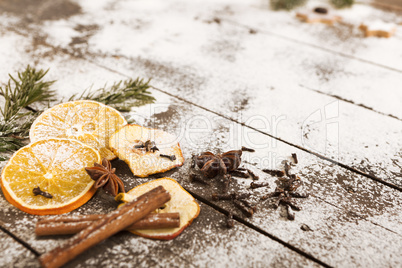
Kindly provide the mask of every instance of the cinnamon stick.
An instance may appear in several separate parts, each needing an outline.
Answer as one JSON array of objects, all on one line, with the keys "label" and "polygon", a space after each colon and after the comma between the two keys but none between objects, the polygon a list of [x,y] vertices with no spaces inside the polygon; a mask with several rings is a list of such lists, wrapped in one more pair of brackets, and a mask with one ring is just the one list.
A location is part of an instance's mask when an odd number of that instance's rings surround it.
[{"label": "cinnamon stick", "polygon": [[[37,222],[35,232],[37,236],[60,235],[66,235],[75,234],[88,227],[95,221],[100,219],[106,215],[97,215],[73,216],[67,216],[51,217],[43,219]],[[127,230],[150,229],[176,228],[180,226],[180,213],[151,213],[142,219],[125,229]]]},{"label": "cinnamon stick", "polygon": [[42,266],[48,268],[53,268],[62,266],[89,248],[133,224],[164,204],[171,199],[170,195],[162,186],[158,186],[130,202],[121,208],[106,215],[99,220],[95,221],[87,228],[83,230],[71,238],[67,240],[65,244],[54,249],[46,253],[39,257],[39,260]]}]

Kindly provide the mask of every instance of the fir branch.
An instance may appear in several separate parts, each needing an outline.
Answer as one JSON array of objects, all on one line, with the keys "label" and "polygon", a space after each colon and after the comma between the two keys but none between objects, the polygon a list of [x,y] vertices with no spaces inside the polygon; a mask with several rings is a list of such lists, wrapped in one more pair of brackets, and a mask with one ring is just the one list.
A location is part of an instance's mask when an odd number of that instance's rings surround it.
[{"label": "fir branch", "polygon": [[270,0],[270,5],[273,10],[290,10],[303,5],[305,4],[307,0]]},{"label": "fir branch", "polygon": [[54,100],[55,92],[49,88],[55,81],[43,81],[44,76],[47,74],[48,70],[37,70],[28,65],[24,71],[18,73],[17,77],[9,76],[10,78],[8,82],[4,87],[0,87],[0,93],[4,98],[4,106],[0,110],[2,117],[0,121],[0,152],[13,151],[18,149],[23,146],[22,140],[26,139],[31,125],[37,113],[29,109],[27,112],[22,112],[23,108],[27,109],[29,105],[37,102]]},{"label": "fir branch", "polygon": [[113,107],[120,111],[129,111],[132,106],[136,107],[150,103],[154,103],[155,99],[148,90],[150,88],[149,84],[150,80],[146,81],[143,79],[136,78],[138,79],[129,79],[124,81],[120,81],[115,83],[110,87],[105,86],[95,91],[86,90],[80,95],[76,94],[69,98],[70,101],[74,100],[83,99],[92,100],[100,102]]},{"label": "fir branch", "polygon": [[332,5],[336,7],[337,8],[345,8],[350,7],[354,4],[354,0],[331,0]]}]

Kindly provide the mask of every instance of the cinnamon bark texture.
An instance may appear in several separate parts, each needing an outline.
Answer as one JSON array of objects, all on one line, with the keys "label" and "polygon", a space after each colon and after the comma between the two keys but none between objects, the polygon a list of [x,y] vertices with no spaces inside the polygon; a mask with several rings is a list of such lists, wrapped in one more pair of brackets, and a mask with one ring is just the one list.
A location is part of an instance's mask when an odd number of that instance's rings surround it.
[{"label": "cinnamon bark texture", "polygon": [[[88,215],[84,216],[66,216],[46,218],[38,221],[36,225],[35,232],[37,236],[62,235],[68,235],[75,234],[90,226],[94,222],[106,216],[104,215]],[[176,228],[180,226],[180,213],[151,213],[142,219],[128,227],[126,230],[147,229],[153,229]]]},{"label": "cinnamon bark texture", "polygon": [[48,268],[53,268],[62,266],[89,248],[122,230],[137,222],[156,209],[160,207],[171,199],[170,195],[162,186],[158,186],[125,205],[125,206],[106,215],[101,219],[94,222],[87,228],[83,230],[68,240],[62,245],[39,257],[39,260],[42,266]]}]

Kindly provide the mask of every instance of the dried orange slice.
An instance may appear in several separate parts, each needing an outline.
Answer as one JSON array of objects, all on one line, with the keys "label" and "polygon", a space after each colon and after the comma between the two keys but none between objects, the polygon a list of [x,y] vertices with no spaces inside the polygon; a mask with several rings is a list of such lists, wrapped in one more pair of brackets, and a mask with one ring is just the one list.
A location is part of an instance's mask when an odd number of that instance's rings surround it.
[{"label": "dried orange slice", "polygon": [[[161,130],[147,128],[137,125],[126,125],[117,131],[111,136],[109,145],[111,149],[119,158],[127,163],[135,176],[142,177],[146,177],[152,174],[164,172],[176,167],[183,165],[184,159],[178,142],[175,136]],[[147,149],[147,144],[151,143],[152,145]],[[156,147],[158,149],[152,149]]]},{"label": "dried orange slice", "polygon": [[[88,201],[92,197],[96,190],[93,186],[94,182],[89,176],[84,168],[93,165],[101,160],[99,152],[95,149],[78,141],[65,139],[50,138],[37,141],[26,146],[17,151],[11,158],[2,171],[1,180],[1,187],[5,197],[10,203],[25,212],[38,215],[57,214],[67,213],[79,207]],[[33,189],[39,186],[41,190],[52,195],[52,199],[39,195],[34,195]]]},{"label": "dried orange slice", "polygon": [[161,178],[139,185],[126,193],[122,193],[116,196],[116,201],[121,201],[126,203],[131,201],[137,197],[154,188],[161,185],[171,194],[171,200],[165,204],[162,208],[158,209],[155,213],[163,213],[178,212],[180,215],[180,226],[177,228],[173,228],[149,230],[129,230],[133,233],[143,237],[165,240],[169,240],[178,236],[185,228],[189,226],[192,222],[200,214],[200,207],[193,197],[177,183],[174,179],[168,178]]},{"label": "dried orange slice", "polygon": [[127,123],[123,116],[119,112],[113,108],[94,101],[80,100],[60,104],[48,109],[37,118],[32,125],[29,134],[32,143],[40,139],[47,138],[64,138],[75,139],[99,150],[101,157],[111,160],[117,157],[109,150],[109,138],[116,130]]}]

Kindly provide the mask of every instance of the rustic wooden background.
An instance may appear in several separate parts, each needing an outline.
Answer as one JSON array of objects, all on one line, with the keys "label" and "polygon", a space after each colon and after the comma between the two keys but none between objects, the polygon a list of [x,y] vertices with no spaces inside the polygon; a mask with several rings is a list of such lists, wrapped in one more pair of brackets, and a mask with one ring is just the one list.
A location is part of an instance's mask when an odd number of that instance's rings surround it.
[{"label": "rustic wooden background", "polygon": [[[391,38],[364,38],[358,27],[362,21],[378,18],[395,23],[402,23],[402,9],[399,1],[358,2],[350,9],[338,11],[345,20],[334,26],[301,23],[295,16],[295,12],[276,12],[269,9],[268,1],[257,0],[251,1],[134,1],[112,0],[93,1],[51,0],[0,0],[0,83],[6,83],[9,73],[14,73],[29,64],[39,68],[50,68],[48,79],[58,79],[55,84],[60,100],[89,88],[94,89],[121,79],[136,77],[152,78],[152,92],[157,100],[155,104],[136,108],[124,115],[146,126],[156,127],[177,134],[186,159],[203,150],[223,151],[244,146],[257,148],[256,153],[244,153],[245,164],[270,185],[269,189],[255,190],[251,201],[259,203],[258,212],[251,218],[244,219],[239,211],[233,210],[239,216],[233,229],[226,229],[224,212],[233,209],[229,203],[211,201],[210,196],[220,184],[214,182],[212,188],[188,181],[189,161],[182,167],[166,174],[179,182],[196,197],[201,206],[201,214],[187,230],[173,241],[154,241],[123,232],[94,247],[67,266],[72,267],[176,267],[288,267],[311,266],[362,267],[400,267],[402,263],[402,178],[402,89],[402,25],[398,26],[396,35]],[[0,202],[1,267],[38,267],[36,257],[62,243],[66,238],[36,238],[33,232],[38,217],[26,214],[11,206],[1,193]],[[260,168],[281,168],[281,160],[290,159],[292,152],[297,154],[299,162],[295,169],[304,182],[302,191],[312,194],[308,199],[297,201],[302,208],[293,221],[287,221],[285,211],[273,209],[270,201],[258,202],[259,196],[276,188],[275,178],[261,172]],[[94,198],[71,214],[104,213],[115,209],[117,203],[110,197],[99,191]],[[118,160],[113,162],[128,189],[156,177],[141,179],[133,177],[125,164]],[[231,188],[239,192],[247,192],[250,180],[237,178]],[[325,1],[310,1],[308,7],[327,5]],[[310,226],[312,231],[301,231],[302,223]]]}]

